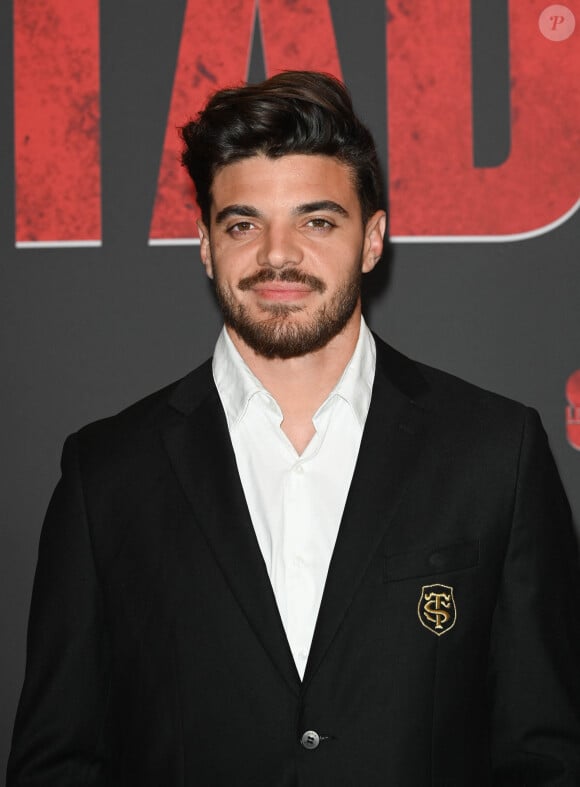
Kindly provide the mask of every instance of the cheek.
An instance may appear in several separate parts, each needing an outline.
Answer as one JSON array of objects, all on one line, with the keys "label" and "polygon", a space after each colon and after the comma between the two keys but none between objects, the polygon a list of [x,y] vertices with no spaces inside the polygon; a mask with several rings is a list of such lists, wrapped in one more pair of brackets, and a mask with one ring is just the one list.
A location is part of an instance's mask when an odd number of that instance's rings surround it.
[{"label": "cheek", "polygon": [[255,254],[249,253],[243,249],[239,248],[232,252],[230,249],[227,253],[220,253],[217,249],[213,261],[213,269],[214,279],[219,281],[220,285],[235,291],[238,283],[242,279],[254,275],[260,270],[260,266],[257,264]]},{"label": "cheek", "polygon": [[219,262],[217,264],[214,257],[214,263],[212,267],[213,273],[212,277],[216,286],[220,286],[220,289],[232,292],[236,289],[236,285],[242,275],[240,273],[237,265],[230,265],[223,258],[219,258]]}]

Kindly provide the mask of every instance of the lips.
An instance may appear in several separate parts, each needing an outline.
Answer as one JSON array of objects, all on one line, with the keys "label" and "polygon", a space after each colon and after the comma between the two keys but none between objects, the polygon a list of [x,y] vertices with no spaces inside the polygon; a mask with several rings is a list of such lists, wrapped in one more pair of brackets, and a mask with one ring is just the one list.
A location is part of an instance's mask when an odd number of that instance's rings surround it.
[{"label": "lips", "polygon": [[265,284],[261,284],[251,288],[258,296],[264,299],[279,301],[286,301],[297,300],[305,297],[312,293],[313,289],[307,285],[294,283],[274,282]]},{"label": "lips", "polygon": [[241,279],[237,288],[243,291],[252,290],[258,294],[267,297],[282,297],[293,295],[297,297],[303,297],[312,291],[323,293],[327,286],[318,278],[295,269],[290,268],[277,272],[268,267],[253,275]]}]

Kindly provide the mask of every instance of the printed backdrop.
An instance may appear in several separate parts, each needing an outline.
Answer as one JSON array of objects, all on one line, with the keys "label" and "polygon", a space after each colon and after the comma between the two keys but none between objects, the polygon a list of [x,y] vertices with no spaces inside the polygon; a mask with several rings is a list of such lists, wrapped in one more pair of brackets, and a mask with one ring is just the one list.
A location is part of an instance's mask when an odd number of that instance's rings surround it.
[{"label": "printed backdrop", "polygon": [[58,475],[59,452],[65,435],[87,422],[111,413],[187,372],[210,354],[221,323],[198,257],[195,198],[180,166],[177,127],[196,113],[210,93],[222,85],[258,80],[289,67],[325,70],[344,79],[377,141],[388,191],[391,241],[382,266],[365,280],[366,316],[375,331],[406,353],[539,409],[578,522],[580,518],[580,80],[580,0],[557,6],[535,0],[364,0],[76,0],[0,0],[0,227],[3,375],[0,388],[2,423],[2,609],[4,694],[0,712],[0,766],[3,771],[24,662],[26,618],[41,520]]}]

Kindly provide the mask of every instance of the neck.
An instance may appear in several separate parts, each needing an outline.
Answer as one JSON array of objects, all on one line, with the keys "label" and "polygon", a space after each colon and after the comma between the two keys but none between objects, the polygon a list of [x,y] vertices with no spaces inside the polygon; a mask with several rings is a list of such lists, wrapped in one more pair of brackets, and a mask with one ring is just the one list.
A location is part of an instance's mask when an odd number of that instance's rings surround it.
[{"label": "neck", "polygon": [[333,338],[321,349],[303,356],[286,359],[269,359],[259,355],[246,344],[229,326],[228,333],[240,355],[252,372],[275,399],[281,409],[283,416],[282,428],[298,452],[302,453],[314,433],[312,417],[336,385],[354,352],[360,332],[361,310],[359,304],[342,332]]}]

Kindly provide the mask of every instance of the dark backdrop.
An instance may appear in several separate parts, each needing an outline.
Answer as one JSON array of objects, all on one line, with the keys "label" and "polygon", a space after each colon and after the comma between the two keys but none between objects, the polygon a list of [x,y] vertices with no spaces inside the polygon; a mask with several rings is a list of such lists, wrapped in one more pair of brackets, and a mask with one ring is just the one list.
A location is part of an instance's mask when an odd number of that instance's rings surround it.
[{"label": "dark backdrop", "polygon": [[[0,6],[0,255],[3,377],[0,392],[2,424],[1,614],[2,620],[0,731],[0,766],[3,771],[23,669],[26,620],[40,526],[56,478],[63,437],[87,422],[109,414],[187,372],[210,354],[221,323],[195,246],[150,246],[147,242],[185,4],[184,0],[101,0],[102,247],[96,248],[15,248],[12,4],[4,0]],[[405,353],[540,409],[576,518],[580,512],[580,454],[567,437],[565,383],[580,366],[579,263],[580,214],[576,213],[551,232],[517,242],[394,242],[381,269],[366,282],[367,318],[377,332]],[[475,160],[489,165],[509,154],[509,72],[506,2],[474,3],[473,47]],[[360,110],[376,135],[386,171],[387,109],[375,100],[389,89],[385,72],[385,8],[382,2],[355,3],[330,2],[343,75]],[[254,35],[249,67],[249,79],[261,79],[265,73],[259,26]],[[394,3],[390,13],[411,12],[415,3]],[[569,164],[578,173],[578,158]]]}]

